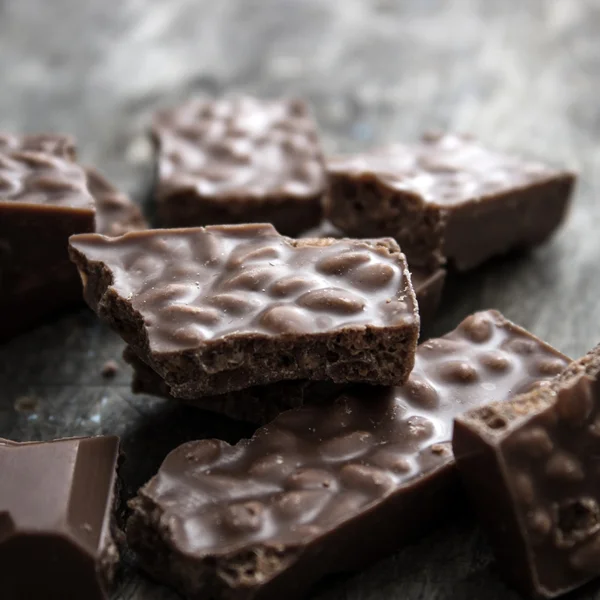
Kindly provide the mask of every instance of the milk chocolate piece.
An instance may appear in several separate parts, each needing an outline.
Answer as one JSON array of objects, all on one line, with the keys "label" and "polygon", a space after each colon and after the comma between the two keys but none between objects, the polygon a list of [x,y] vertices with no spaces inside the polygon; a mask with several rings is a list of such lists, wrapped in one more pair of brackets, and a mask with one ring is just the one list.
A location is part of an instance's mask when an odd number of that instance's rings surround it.
[{"label": "milk chocolate piece", "polygon": [[127,195],[121,192],[96,169],[87,166],[86,170],[88,187],[96,202],[96,232],[111,237],[119,236],[131,231],[138,231],[147,229],[147,224],[138,205],[133,202]]},{"label": "milk chocolate piece", "polygon": [[222,597],[236,600],[254,598],[298,598],[324,574],[353,569],[399,547],[411,538],[438,523],[460,497],[450,444],[453,417],[469,408],[495,400],[506,400],[563,370],[569,359],[492,310],[470,316],[451,334],[419,345],[414,369],[405,385],[398,388],[365,387],[341,395],[335,403],[304,407],[284,413],[249,439],[232,446],[216,439],[190,442],[171,452],[156,475],[131,503],[132,512],[127,529],[129,544],[137,552],[144,568],[154,577],[169,584],[191,599]]},{"label": "milk chocolate piece", "polygon": [[0,339],[16,333],[57,308],[81,299],[76,271],[70,263],[67,250],[69,236],[74,233],[94,231],[95,215],[94,201],[87,187],[85,174],[81,168],[69,160],[46,153],[8,150],[0,153]]},{"label": "milk chocolate piece", "polygon": [[[413,268],[409,262],[409,268],[411,272],[411,279],[418,303],[421,328],[426,328],[433,320],[439,306],[443,289],[446,272],[442,267],[432,268]],[[329,237],[339,239],[345,237],[342,231],[336,227],[327,219],[323,219],[319,225],[304,232],[297,237],[303,238],[316,238]]]},{"label": "milk chocolate piece", "polygon": [[112,510],[115,498],[116,468],[119,442],[117,437],[63,439],[50,442],[18,443],[0,439],[0,597],[7,600],[63,600],[70,599],[105,600],[120,557],[113,536]]},{"label": "milk chocolate piece", "polygon": [[29,151],[46,153],[54,155],[67,160],[74,161],[76,157],[76,147],[74,137],[62,134],[30,134],[20,135],[4,133],[0,133],[0,152],[5,153],[9,151]]},{"label": "milk chocolate piece", "polygon": [[600,444],[600,345],[583,358],[575,362],[548,384],[505,404],[496,404],[470,412],[456,421],[453,444],[461,474],[494,546],[499,566],[509,580],[526,595],[543,598],[552,598],[565,593],[600,575],[600,473],[598,459]]},{"label": "milk chocolate piece", "polygon": [[574,174],[487,149],[469,137],[445,134],[425,136],[419,143],[412,146],[396,145],[366,154],[330,159],[328,163],[330,212],[330,220],[348,235],[360,237],[391,236],[399,242],[411,265],[434,268],[447,259],[459,270],[466,270],[477,266],[488,259],[516,248],[530,247],[544,242],[562,222],[568,207],[575,180]]},{"label": "milk chocolate piece", "polygon": [[155,117],[152,134],[157,153],[157,172],[156,197],[158,219],[163,227],[185,227],[214,224],[270,222],[282,233],[292,235],[319,224],[322,213],[322,202],[325,186],[325,168],[315,123],[306,104],[297,100],[278,100],[262,101],[248,97],[214,100],[193,100],[175,109],[161,111]]},{"label": "milk chocolate piece", "polygon": [[82,275],[86,302],[130,344],[137,355],[166,381],[175,397],[196,398],[284,380],[303,379],[390,384],[403,383],[412,369],[419,328],[417,305],[404,257],[394,240],[296,240],[280,236],[271,225],[246,225],[138,232],[111,239],[96,234],[71,237],[71,255]]}]

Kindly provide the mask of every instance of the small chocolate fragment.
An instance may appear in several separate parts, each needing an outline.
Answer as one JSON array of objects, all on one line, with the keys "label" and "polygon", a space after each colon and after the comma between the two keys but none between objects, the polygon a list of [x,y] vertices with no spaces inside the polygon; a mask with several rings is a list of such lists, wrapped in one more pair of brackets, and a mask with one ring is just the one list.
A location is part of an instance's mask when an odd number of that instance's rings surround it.
[{"label": "small chocolate fragment", "polygon": [[392,239],[366,240],[296,240],[279,235],[271,225],[246,225],[138,232],[111,239],[96,234],[71,237],[70,252],[82,275],[85,297],[90,306],[117,331],[143,361],[147,363],[166,381],[175,397],[196,398],[284,380],[304,379],[381,384],[403,383],[412,369],[419,328],[417,305],[403,254]]},{"label": "small chocolate fragment", "polygon": [[346,386],[329,382],[319,382],[303,380],[282,381],[265,385],[252,387],[215,396],[206,396],[196,399],[181,400],[171,396],[168,385],[127,346],[122,354],[125,361],[133,367],[132,391],[137,394],[147,394],[185,403],[200,409],[219,413],[233,419],[258,424],[265,424],[277,417],[280,413],[301,406],[307,401],[314,404],[330,400],[339,394]]},{"label": "small chocolate fragment", "polygon": [[104,363],[101,372],[102,377],[107,378],[112,378],[119,372],[119,367],[117,363],[113,360],[109,360]]},{"label": "small chocolate fragment", "polygon": [[[409,262],[409,268],[411,271],[411,279],[418,303],[420,320],[422,330],[427,328],[432,322],[439,306],[444,284],[446,272],[444,268],[419,268],[413,269]],[[302,238],[334,238],[339,239],[345,237],[342,231],[334,226],[329,220],[325,219],[318,226],[302,233],[297,237]]]},{"label": "small chocolate fragment", "polygon": [[322,201],[326,183],[324,162],[315,123],[306,104],[297,100],[281,100],[263,101],[248,97],[214,100],[196,99],[174,109],[160,111],[155,117],[151,135],[157,152],[157,172],[156,197],[158,218],[163,227],[186,227],[216,224],[271,222],[281,233],[293,235],[318,224],[322,214]]},{"label": "small chocolate fragment", "polygon": [[94,231],[95,217],[94,201],[87,187],[85,172],[71,161],[47,153],[9,150],[0,154],[0,339],[11,336],[57,308],[76,302],[82,297],[77,281],[77,272],[70,263],[67,250],[69,236],[73,233]]},{"label": "small chocolate fragment", "polygon": [[561,595],[600,575],[600,475],[598,459],[600,444],[600,345],[586,356],[575,362],[549,383],[504,404],[495,404],[469,412],[456,421],[453,442],[459,469],[494,546],[499,566],[513,585],[531,597],[552,598]]},{"label": "small chocolate fragment", "polygon": [[29,151],[46,153],[51,154],[70,161],[74,161],[76,157],[76,147],[74,137],[62,134],[40,134],[20,135],[4,133],[0,133],[0,152],[5,153],[9,151]]},{"label": "small chocolate fragment", "polygon": [[119,560],[119,555],[113,536],[112,510],[115,499],[116,470],[119,443],[116,437],[69,438],[50,442],[18,443],[0,439],[0,565],[1,598],[8,600],[64,600],[69,599],[106,600]]},{"label": "small chocolate fragment", "polygon": [[439,522],[461,498],[450,445],[453,417],[472,407],[494,400],[506,400],[550,378],[566,366],[569,359],[492,310],[470,316],[453,333],[419,345],[414,370],[405,386],[394,388],[362,387],[342,394],[333,404],[309,405],[282,414],[270,424],[258,430],[254,437],[232,446],[215,439],[187,443],[170,453],[159,471],[130,504],[133,511],[127,526],[128,540],[146,570],[156,578],[171,585],[188,598],[275,599],[301,597],[313,583],[327,573],[351,570],[394,550]]},{"label": "small chocolate fragment", "polygon": [[131,231],[138,231],[147,229],[147,224],[138,205],[133,202],[128,196],[117,189],[97,170],[87,166],[86,170],[88,187],[96,202],[96,232],[111,237],[119,236]]},{"label": "small chocolate fragment", "polygon": [[553,169],[545,165],[488,150],[469,137],[445,134],[426,136],[414,146],[396,145],[370,153],[328,160],[330,220],[348,235],[360,237],[391,236],[398,241],[412,266],[436,267],[447,259],[459,270],[472,269],[493,256],[503,254],[515,248],[530,247],[544,242],[561,223],[568,208],[575,179],[574,173]]}]

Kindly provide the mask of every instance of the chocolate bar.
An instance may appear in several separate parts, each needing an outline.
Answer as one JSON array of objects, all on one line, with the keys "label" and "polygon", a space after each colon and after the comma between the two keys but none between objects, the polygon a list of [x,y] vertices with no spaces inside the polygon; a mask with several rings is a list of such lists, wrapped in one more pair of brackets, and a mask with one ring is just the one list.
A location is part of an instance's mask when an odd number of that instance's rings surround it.
[{"label": "chocolate bar", "polygon": [[88,187],[96,202],[96,232],[111,237],[119,236],[131,231],[138,231],[147,229],[147,224],[138,205],[133,202],[128,196],[117,189],[96,169],[87,166],[86,170]]},{"label": "chocolate bar", "polygon": [[453,418],[467,409],[496,400],[506,400],[535,386],[557,374],[570,362],[568,358],[492,310],[468,317],[454,332],[419,345],[414,368],[406,385],[394,388],[361,387],[343,393],[335,402],[302,407],[282,414],[270,424],[258,430],[253,438],[231,446],[217,439],[189,442],[170,452],[156,476],[142,488],[130,505],[132,512],[127,528],[128,540],[147,572],[191,599],[215,597],[276,599],[301,597],[313,583],[327,573],[351,570],[394,550],[440,521],[461,498],[450,443]]},{"label": "chocolate bar", "polygon": [[66,242],[71,234],[94,231],[95,221],[94,199],[88,190],[84,171],[72,161],[48,154],[37,152],[8,150],[0,153],[0,339],[8,337],[59,307],[82,298],[75,271],[69,261]]},{"label": "chocolate bar", "polygon": [[495,548],[498,564],[509,580],[526,595],[542,598],[555,598],[600,575],[600,472],[598,468],[598,449],[600,445],[600,345],[586,356],[572,364],[548,384],[504,404],[495,404],[468,412],[456,421],[453,443],[460,471]]},{"label": "chocolate bar", "polygon": [[329,219],[347,235],[359,237],[390,236],[397,240],[412,266],[435,268],[448,259],[458,270],[472,269],[492,257],[515,249],[535,246],[545,241],[557,228],[565,217],[575,180],[573,173],[489,150],[469,137],[445,134],[426,136],[414,146],[396,145],[366,154],[330,159],[327,166],[329,178]]},{"label": "chocolate bar", "polygon": [[[439,306],[445,279],[446,272],[444,268],[439,267],[435,268],[416,268],[415,270],[409,262],[409,268],[411,272],[411,280],[417,297],[421,327],[423,329],[427,327],[433,320]],[[299,234],[299,238],[334,238],[339,239],[345,237],[342,231],[336,227],[327,219],[324,219],[318,226]]]},{"label": "chocolate bar", "polygon": [[[304,380],[278,382],[261,386],[256,386],[217,396],[188,399],[187,403],[202,409],[221,413],[231,418],[261,424],[271,421],[281,412],[300,406],[307,400],[313,403],[331,398],[342,386],[326,382],[312,382]],[[132,391],[137,394],[146,394],[176,400],[171,394],[168,385],[154,370],[141,360],[130,347],[126,347],[123,353],[124,360],[133,367]],[[419,278],[418,272],[411,274],[422,322],[424,312],[431,317],[439,300],[445,272],[441,269],[426,279]]]},{"label": "chocolate bar", "polygon": [[9,151],[26,151],[41,152],[51,154],[67,160],[74,161],[76,156],[76,147],[74,138],[68,135],[60,134],[30,134],[20,135],[4,133],[0,133],[0,152],[5,153]]},{"label": "chocolate bar", "polygon": [[412,369],[419,328],[417,305],[404,257],[394,240],[296,240],[279,235],[271,225],[247,225],[136,232],[112,239],[95,234],[71,237],[70,252],[82,275],[85,297],[90,306],[120,334],[142,360],[166,381],[174,397],[196,398],[284,380],[305,379],[382,384],[403,383]]},{"label": "chocolate bar", "polygon": [[116,470],[119,443],[116,437],[63,439],[50,442],[18,443],[0,439],[0,567],[1,597],[7,600],[64,600],[69,599],[106,600],[120,558],[115,541],[112,513],[115,496]]},{"label": "chocolate bar", "polygon": [[261,222],[271,222],[281,233],[293,235],[318,224],[322,214],[322,201],[326,183],[324,162],[315,123],[306,104],[298,100],[282,100],[262,101],[248,97],[214,100],[192,100],[174,109],[160,111],[153,120],[152,137],[157,153],[156,201],[158,218],[163,227],[188,227],[202,225]]}]

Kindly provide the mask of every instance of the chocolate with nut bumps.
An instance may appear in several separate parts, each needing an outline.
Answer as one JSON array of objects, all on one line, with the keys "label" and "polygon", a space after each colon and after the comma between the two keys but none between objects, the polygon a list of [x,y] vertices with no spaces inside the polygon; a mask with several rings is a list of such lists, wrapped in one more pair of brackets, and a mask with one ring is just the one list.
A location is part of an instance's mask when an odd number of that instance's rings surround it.
[{"label": "chocolate with nut bumps", "polygon": [[98,235],[72,236],[70,244],[71,257],[78,267],[84,284],[84,295],[89,305],[121,335],[139,357],[164,379],[175,397],[196,398],[284,380],[305,379],[332,381],[336,383],[363,382],[388,385],[403,383],[412,369],[419,328],[417,305],[404,256],[392,239],[366,240],[305,239],[296,240],[279,235],[271,225],[246,225],[138,232],[111,239]]},{"label": "chocolate with nut bumps", "polygon": [[469,137],[446,134],[424,136],[420,142],[411,146],[397,145],[368,153],[330,159],[327,165],[329,180],[329,219],[346,234],[359,237],[392,236],[398,241],[412,266],[436,267],[447,260],[459,270],[472,269],[488,259],[514,249],[532,247],[545,241],[557,228],[563,220],[569,205],[575,178],[573,173],[490,150]]},{"label": "chocolate with nut bumps", "polygon": [[394,550],[442,520],[461,498],[450,445],[453,418],[467,409],[495,400],[506,400],[551,378],[569,363],[569,359],[493,310],[472,315],[449,335],[420,344],[413,372],[405,386],[390,388],[361,387],[342,393],[334,402],[290,410],[256,432],[254,437],[232,446],[218,440],[188,442],[168,455],[159,471],[130,504],[132,512],[127,529],[128,542],[150,575],[173,586],[189,599],[224,597],[238,600],[254,598],[299,598],[324,574],[351,570]]},{"label": "chocolate with nut bumps", "polygon": [[326,183],[324,161],[315,123],[306,104],[299,100],[260,100],[248,97],[212,100],[194,99],[176,108],[158,112],[153,123],[152,136],[157,152],[156,200],[159,222],[164,227],[186,227],[216,224],[270,222],[282,233],[292,235],[317,225],[322,217],[322,202]]},{"label": "chocolate with nut bumps", "polygon": [[29,151],[46,153],[54,155],[67,160],[75,161],[76,153],[76,145],[73,137],[65,134],[19,134],[0,133],[0,152],[17,151]]},{"label": "chocolate with nut bumps", "polygon": [[573,363],[546,385],[503,404],[494,404],[471,411],[460,417],[455,424],[453,445],[460,471],[495,549],[499,567],[510,581],[526,595],[542,598],[552,598],[565,593],[600,575],[600,472],[597,458],[600,451],[600,345],[583,358]]},{"label": "chocolate with nut bumps", "polygon": [[0,564],[1,598],[8,600],[65,600],[70,599],[107,600],[119,561],[116,539],[123,534],[118,531],[112,509],[116,502],[117,463],[119,454],[119,438],[107,437],[75,438],[43,442],[18,443],[0,439]]}]

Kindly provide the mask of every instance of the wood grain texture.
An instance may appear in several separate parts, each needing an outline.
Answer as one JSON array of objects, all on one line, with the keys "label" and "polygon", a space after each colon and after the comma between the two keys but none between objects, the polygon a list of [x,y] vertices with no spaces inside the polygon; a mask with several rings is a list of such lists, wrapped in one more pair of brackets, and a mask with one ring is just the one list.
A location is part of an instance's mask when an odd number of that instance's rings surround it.
[{"label": "wood grain texture", "polygon": [[[600,246],[600,108],[599,2],[579,0],[452,0],[169,0],[122,0],[113,3],[96,0],[0,0],[0,130],[63,131],[77,135],[84,160],[95,164],[142,202],[150,185],[151,155],[144,133],[152,110],[198,93],[248,92],[266,96],[295,93],[312,101],[329,151],[350,151],[393,140],[411,140],[429,128],[472,132],[492,145],[579,169],[582,176],[571,216],[563,231],[549,244],[526,256],[499,260],[465,276],[451,278],[434,334],[447,331],[473,310],[495,307],[571,356],[579,356],[600,340],[599,266]],[[124,472],[127,494],[149,477],[167,452],[184,440],[219,435],[231,441],[250,432],[246,428],[205,414],[129,393],[129,371],[119,358],[123,344],[86,310],[53,321],[0,347],[0,435],[20,440],[98,433],[121,434],[128,457]],[[321,600],[470,600],[475,599],[508,600],[518,598],[498,579],[488,546],[468,513],[457,522],[363,572],[326,581],[314,595]],[[176,596],[127,569],[115,600],[171,600]],[[99,375],[105,360],[117,359],[122,368],[111,382]],[[587,600],[600,597],[600,586],[593,584],[575,596]]]}]

